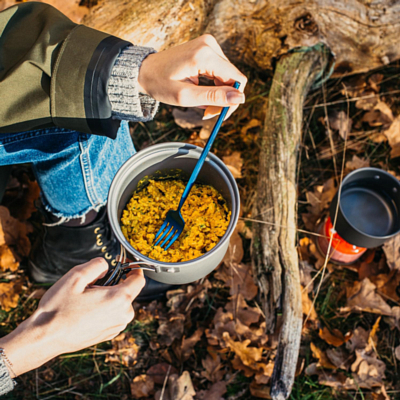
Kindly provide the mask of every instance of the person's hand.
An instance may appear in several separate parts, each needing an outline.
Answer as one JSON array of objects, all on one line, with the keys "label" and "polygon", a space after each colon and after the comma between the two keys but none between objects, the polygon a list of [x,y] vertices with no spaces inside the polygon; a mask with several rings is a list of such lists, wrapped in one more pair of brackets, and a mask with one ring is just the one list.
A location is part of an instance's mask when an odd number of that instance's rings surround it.
[{"label": "person's hand", "polygon": [[49,289],[42,298],[37,309],[32,316],[23,322],[10,334],[0,340],[0,347],[4,348],[6,354],[12,363],[14,373],[18,375],[38,367],[49,360],[63,353],[76,351],[104,341],[110,340],[120,333],[134,317],[132,302],[140,292],[145,282],[142,271],[132,271],[125,280],[116,286],[106,287],[92,286],[95,281],[106,274],[108,266],[104,259],[97,258],[87,263],[73,268]]},{"label": "person's hand", "polygon": [[[158,53],[151,54],[145,58],[140,68],[138,77],[139,91],[149,95],[159,101],[167,104],[187,107],[212,106],[206,108],[205,118],[213,116],[219,113],[222,107],[230,106],[228,117],[245,99],[243,92],[247,79],[226,57],[214,37],[210,35],[203,35],[191,41]],[[204,76],[214,80],[215,86],[198,86],[200,76]],[[231,88],[236,80],[241,84],[239,90]]]}]

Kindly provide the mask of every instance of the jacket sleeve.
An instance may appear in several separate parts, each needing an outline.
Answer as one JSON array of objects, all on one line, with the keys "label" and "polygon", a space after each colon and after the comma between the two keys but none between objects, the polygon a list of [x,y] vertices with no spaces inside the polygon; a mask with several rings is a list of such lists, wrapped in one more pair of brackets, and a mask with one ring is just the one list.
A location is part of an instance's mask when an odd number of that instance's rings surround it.
[{"label": "jacket sleeve", "polygon": [[53,7],[43,3],[27,2],[9,8],[0,13],[0,92],[1,96],[0,119],[0,133],[10,133],[55,126],[87,133],[105,135],[114,139],[121,121],[112,118],[112,109],[107,93],[107,85],[114,63],[121,51],[130,43],[110,35],[73,22]]}]

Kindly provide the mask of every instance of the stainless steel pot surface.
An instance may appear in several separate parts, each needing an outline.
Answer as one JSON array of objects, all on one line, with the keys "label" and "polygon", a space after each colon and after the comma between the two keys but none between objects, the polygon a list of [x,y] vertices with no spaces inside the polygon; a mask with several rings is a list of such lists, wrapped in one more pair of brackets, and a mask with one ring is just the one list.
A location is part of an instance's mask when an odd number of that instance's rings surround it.
[{"label": "stainless steel pot surface", "polygon": [[228,207],[231,211],[231,219],[227,231],[216,246],[210,251],[196,259],[185,262],[170,263],[155,261],[143,255],[133,248],[123,235],[120,226],[120,221],[123,210],[134,192],[138,187],[139,181],[141,186],[150,178],[160,178],[168,176],[187,179],[190,175],[203,149],[193,145],[182,143],[164,143],[149,147],[136,153],[120,168],[111,185],[108,198],[108,215],[111,226],[118,240],[126,250],[131,258],[154,267],[156,272],[145,271],[146,275],[157,281],[169,284],[185,284],[200,279],[208,274],[220,264],[228,248],[229,241],[237,222],[239,216],[240,200],[238,189],[235,181],[229,170],[219,158],[210,153],[198,177],[198,182],[210,185],[219,191],[227,202]]}]

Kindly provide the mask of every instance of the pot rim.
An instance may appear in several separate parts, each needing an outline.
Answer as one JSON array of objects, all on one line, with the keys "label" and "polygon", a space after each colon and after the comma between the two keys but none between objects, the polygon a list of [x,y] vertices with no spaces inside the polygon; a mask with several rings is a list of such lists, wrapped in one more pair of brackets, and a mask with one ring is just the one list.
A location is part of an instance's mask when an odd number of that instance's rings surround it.
[{"label": "pot rim", "polygon": [[160,152],[174,149],[178,150],[184,147],[190,151],[196,151],[200,157],[203,148],[191,144],[180,142],[168,142],[166,143],[156,144],[139,151],[130,157],[120,168],[114,177],[109,190],[107,206],[107,212],[111,227],[120,244],[131,254],[140,259],[161,267],[167,267],[176,266],[180,268],[188,267],[211,256],[214,253],[224,244],[226,240],[229,240],[236,226],[239,217],[240,201],[239,191],[235,180],[231,172],[222,161],[217,156],[210,152],[207,156],[206,161],[211,161],[224,173],[230,184],[230,188],[233,192],[232,201],[231,218],[227,230],[216,245],[212,249],[201,256],[191,260],[180,262],[163,262],[152,259],[144,255],[134,248],[128,241],[123,234],[118,219],[116,206],[119,199],[117,199],[115,193],[119,184],[120,176],[131,171],[135,164],[144,158]]},{"label": "pot rim", "polygon": [[[335,196],[334,199],[339,204],[338,211],[349,226],[349,227],[355,231],[359,234],[369,239],[379,241],[385,241],[396,235],[400,232],[400,228],[393,233],[388,235],[382,236],[377,236],[371,235],[361,231],[352,224],[348,219],[343,211],[339,197],[339,191],[342,195],[344,185],[345,185],[347,180],[358,173],[368,171],[378,173],[385,175],[390,179],[400,188],[400,182],[396,178],[386,171],[378,168],[372,167],[366,167],[362,168],[359,168],[351,172],[343,179]],[[400,212],[399,206],[396,211]],[[334,214],[333,218],[336,216]],[[335,231],[337,228],[335,226]]]}]

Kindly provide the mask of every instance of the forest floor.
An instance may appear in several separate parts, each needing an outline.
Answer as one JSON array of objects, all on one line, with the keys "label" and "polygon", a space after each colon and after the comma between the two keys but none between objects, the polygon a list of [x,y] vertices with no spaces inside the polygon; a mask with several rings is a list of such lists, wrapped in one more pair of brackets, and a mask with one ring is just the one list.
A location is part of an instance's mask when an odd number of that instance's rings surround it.
[{"label": "forest floor", "polygon": [[[400,399],[400,257],[400,236],[381,247],[369,250],[354,265],[342,266],[330,262],[324,267],[324,259],[315,248],[315,229],[327,215],[330,202],[336,192],[340,176],[360,167],[371,166],[383,169],[399,178],[400,134],[400,65],[396,63],[368,73],[341,79],[331,79],[322,87],[309,93],[304,107],[304,123],[298,168],[298,245],[302,283],[304,323],[296,380],[290,400],[354,399],[371,400]],[[269,398],[269,386],[279,334],[265,335],[263,313],[258,302],[256,286],[251,275],[250,245],[252,236],[252,211],[258,172],[259,135],[263,128],[271,76],[247,70],[249,81],[246,91],[247,100],[222,127],[213,150],[228,165],[235,177],[241,194],[242,210],[240,220],[223,263],[206,278],[168,293],[167,300],[135,305],[136,317],[123,333],[113,340],[72,354],[65,354],[20,377],[15,390],[3,398],[14,399],[151,399],[176,400],[169,396],[174,391],[182,390],[182,399],[229,400]],[[0,211],[0,335],[7,334],[34,311],[46,287],[30,282],[26,270],[26,260],[41,220],[33,205],[40,192],[28,166],[15,166]],[[131,135],[138,151],[155,143],[183,141],[203,146],[209,134],[210,123],[204,123],[195,111],[162,106],[153,122],[131,124]]]}]

